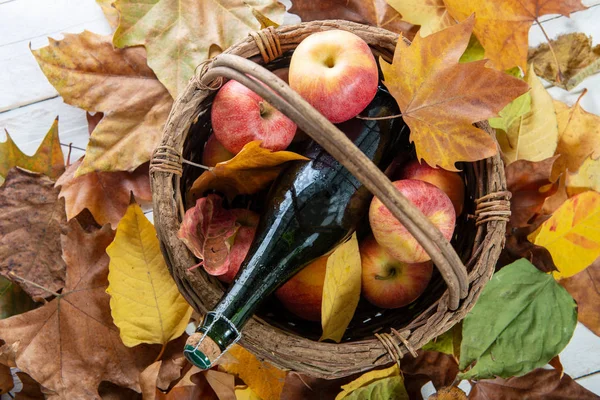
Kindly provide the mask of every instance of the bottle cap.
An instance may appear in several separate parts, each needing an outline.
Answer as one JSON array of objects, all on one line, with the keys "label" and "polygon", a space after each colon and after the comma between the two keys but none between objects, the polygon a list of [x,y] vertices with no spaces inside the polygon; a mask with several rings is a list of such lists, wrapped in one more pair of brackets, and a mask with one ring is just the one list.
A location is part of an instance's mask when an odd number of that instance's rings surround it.
[{"label": "bottle cap", "polygon": [[222,352],[218,345],[208,336],[200,332],[196,332],[187,339],[184,349],[184,356],[194,365],[203,370],[210,368],[213,362],[220,356]]}]

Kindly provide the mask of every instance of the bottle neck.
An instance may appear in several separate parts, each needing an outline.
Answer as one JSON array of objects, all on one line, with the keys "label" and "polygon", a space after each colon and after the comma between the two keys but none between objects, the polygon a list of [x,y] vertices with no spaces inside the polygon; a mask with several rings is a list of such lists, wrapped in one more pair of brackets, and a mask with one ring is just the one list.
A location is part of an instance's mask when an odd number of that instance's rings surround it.
[{"label": "bottle neck", "polygon": [[184,355],[191,363],[205,369],[211,368],[220,357],[224,353],[241,338],[241,334],[230,320],[223,316],[215,312],[209,312],[202,323],[197,329],[195,333],[189,337],[184,348]]}]

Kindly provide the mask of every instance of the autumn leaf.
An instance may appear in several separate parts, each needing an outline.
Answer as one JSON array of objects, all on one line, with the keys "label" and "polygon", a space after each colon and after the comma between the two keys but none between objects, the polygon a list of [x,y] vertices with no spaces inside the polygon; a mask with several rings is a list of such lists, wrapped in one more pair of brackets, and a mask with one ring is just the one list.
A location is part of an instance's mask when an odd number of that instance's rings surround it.
[{"label": "autumn leaf", "polygon": [[[412,130],[410,138],[415,144],[418,159],[424,159],[431,167],[440,166],[446,170],[456,171],[455,163],[461,161],[474,161],[489,157],[497,153],[496,142],[486,133],[471,124],[494,116],[510,101],[527,91],[528,87],[524,82],[508,75],[485,67],[485,61],[462,63],[458,62],[467,45],[474,22],[474,16],[465,21],[424,38],[417,35],[410,47],[400,39],[397,44],[392,65],[380,60],[386,86],[399,104],[404,120]],[[439,82],[444,82],[443,88]]]},{"label": "autumn leaf", "polygon": [[366,386],[359,388],[343,398],[347,400],[381,399],[409,400],[409,398],[403,383],[403,378],[399,375],[378,380]]},{"label": "autumn leaf", "polygon": [[145,51],[141,47],[122,50],[113,48],[110,36],[103,36],[85,31],[80,34],[65,34],[63,40],[49,39],[49,46],[32,51],[46,77],[67,103],[92,112],[104,112],[104,117],[92,133],[83,162],[75,174],[77,176],[96,171],[132,171],[140,165],[148,161],[161,136],[162,129],[172,105],[172,98],[147,65]]},{"label": "autumn leaf", "polygon": [[4,365],[0,365],[0,396],[9,392],[13,389],[14,385],[10,367]]},{"label": "autumn leaf", "polygon": [[84,231],[75,219],[68,224],[67,234],[62,237],[63,256],[67,265],[66,283],[62,294],[40,308],[0,321],[0,338],[9,345],[17,344],[16,365],[47,389],[47,395],[62,398],[99,398],[97,390],[102,380],[139,391],[139,374],[158,352],[143,348],[129,349],[122,344],[109,312],[109,297],[105,292],[107,281],[108,256],[105,251],[106,247],[113,239],[114,234],[108,225],[89,233]]},{"label": "autumn leaf", "polygon": [[110,307],[115,325],[119,327],[121,339],[126,346],[132,347],[142,343],[156,343],[165,346],[170,341],[182,335],[189,321],[192,310],[180,293],[168,270],[159,247],[159,243],[154,227],[144,215],[139,205],[134,203],[129,206],[125,215],[118,225],[114,241],[105,249],[110,259],[108,279],[109,285],[106,291],[110,296]]},{"label": "autumn leaf", "polygon": [[118,26],[119,20],[119,14],[116,8],[113,7],[114,0],[96,0],[96,2],[101,8],[110,26],[114,29]]},{"label": "autumn leaf", "polygon": [[474,13],[477,17],[474,29],[475,34],[485,49],[485,57],[491,60],[495,68],[499,70],[505,70],[515,66],[527,70],[528,34],[532,23],[542,16],[549,14],[561,14],[568,17],[570,13],[585,9],[580,0],[500,0],[492,2],[481,1],[443,0],[451,16],[460,21],[465,19]]},{"label": "autumn leaf", "polygon": [[566,189],[567,193],[570,197],[589,190],[593,190],[600,193],[600,158],[595,160],[590,157],[584,161],[584,162],[576,173],[567,172],[566,181]]},{"label": "autumn leaf", "polygon": [[18,315],[35,308],[36,304],[18,285],[0,276],[0,319],[4,319],[14,315]]},{"label": "autumn leaf", "polygon": [[150,365],[144,370],[140,373],[140,385],[143,397],[144,400],[155,400],[156,396],[157,388],[157,378],[162,364],[162,360],[159,360]]},{"label": "autumn leaf", "polygon": [[429,342],[424,345],[421,349],[424,351],[428,351],[439,352],[453,356],[459,357],[460,353],[460,349],[462,325],[460,323],[451,328],[451,329],[436,337]]},{"label": "autumn leaf", "polygon": [[559,156],[554,156],[542,161],[535,162],[524,160],[519,160],[512,163],[505,168],[506,177],[508,190],[512,193],[511,206],[510,227],[525,227],[533,217],[540,213],[543,205],[546,198],[554,194],[559,184],[551,182],[551,176],[554,163]]},{"label": "autumn leaf", "polygon": [[469,400],[484,400],[495,399],[518,400],[529,398],[544,399],[579,400],[596,400],[598,396],[589,391],[573,380],[570,376],[565,374],[561,377],[560,371],[549,369],[538,368],[523,376],[504,379],[501,378],[480,380],[475,383],[472,387],[469,396]]},{"label": "autumn leaf", "polygon": [[81,164],[80,159],[67,168],[65,172],[55,184],[61,187],[59,197],[65,197],[66,214],[69,220],[73,218],[86,208],[91,212],[97,222],[101,225],[108,223],[115,227],[126,212],[132,192],[138,202],[149,202],[153,199],[150,188],[148,164],[143,164],[133,172],[91,172],[81,176],[75,177],[75,173]]},{"label": "autumn leaf", "polygon": [[284,167],[285,162],[297,160],[308,160],[308,158],[289,151],[273,151],[260,147],[260,140],[247,143],[234,158],[220,163],[206,171],[193,183],[188,193],[188,202],[192,204],[198,199],[202,197],[207,190],[214,189],[223,193],[231,199],[238,194],[253,194],[266,187],[270,182],[276,178]]},{"label": "autumn leaf", "polygon": [[484,59],[484,50],[477,38],[472,34],[471,34],[468,45],[458,61],[462,63],[477,61]]},{"label": "autumn leaf", "polygon": [[377,370],[373,370],[365,373],[356,379],[349,383],[341,387],[342,391],[336,396],[335,400],[340,400],[344,398],[359,388],[367,386],[376,381],[387,378],[400,375],[400,370],[397,364],[395,364],[388,368]]},{"label": "autumn leaf", "polygon": [[600,309],[598,306],[600,303],[600,291],[597,289],[600,288],[600,260],[597,259],[591,266],[569,278],[562,279],[558,282],[573,296],[578,305],[578,320],[591,330],[598,336],[600,336]]},{"label": "autumn leaf", "polygon": [[531,93],[528,92],[518,97],[507,105],[499,113],[499,117],[491,118],[488,121],[492,128],[504,130],[506,133],[510,128],[521,117],[527,114],[531,111]]},{"label": "autumn leaf", "polygon": [[555,356],[560,353],[570,340],[576,325],[576,305],[571,296],[548,274],[541,272],[525,259],[521,259],[503,268],[495,274],[482,291],[479,299],[471,311],[463,321],[463,336],[459,368],[463,371],[475,361],[474,367],[458,375],[459,379],[481,379],[499,377],[521,376],[534,369],[545,365]]},{"label": "autumn leaf", "polygon": [[464,391],[459,388],[454,386],[446,387],[439,390],[434,394],[429,397],[428,400],[467,400],[467,397]]},{"label": "autumn leaf", "polygon": [[402,20],[402,16],[386,3],[386,0],[322,0],[318,1],[310,0],[297,0],[292,2],[292,7],[288,12],[299,15],[304,22],[317,20],[338,19],[346,20],[379,27],[391,31],[398,33],[402,33],[409,38],[413,36],[410,32],[413,26],[407,22]]},{"label": "autumn leaf", "polygon": [[533,244],[528,240],[527,236],[537,229],[549,216],[543,216],[535,219],[532,224],[521,228],[512,228],[508,227],[506,237],[506,243],[498,261],[499,265],[508,265],[522,258],[526,259],[535,266],[538,270],[549,273],[557,270],[551,255],[549,251],[544,247]]},{"label": "autumn leaf", "polygon": [[230,374],[214,370],[208,370],[204,372],[204,376],[208,383],[215,393],[220,400],[236,400],[235,377]]},{"label": "autumn leaf", "polygon": [[236,386],[235,388],[235,392],[236,400],[261,400],[261,398],[248,386]]},{"label": "autumn leaf", "polygon": [[260,25],[253,15],[250,6],[277,23],[282,23],[285,6],[275,0],[205,0],[201,2],[186,0],[176,2],[171,0],[117,0],[114,4],[121,14],[119,25],[113,37],[114,46],[121,48],[129,46],[144,45],[148,53],[148,64],[175,99],[184,90],[198,65],[207,59],[211,45],[219,46],[222,51],[244,39],[249,32],[258,30]]},{"label": "autumn leaf", "polygon": [[186,211],[178,233],[178,236],[202,263],[207,273],[218,276],[226,275],[228,282],[232,280],[244,259],[251,245],[259,220],[259,215],[249,210],[241,209],[230,210],[223,208],[222,203],[223,199],[218,195],[210,194],[208,196],[199,199],[194,207]]},{"label": "autumn leaf", "polygon": [[600,158],[600,117],[596,115],[586,112],[580,105],[580,101],[586,91],[583,92],[573,107],[569,107],[565,104],[558,101],[553,101],[557,115],[559,138],[558,145],[556,149],[556,153],[561,155],[561,160],[562,172],[565,168],[572,172],[576,172],[590,155],[594,159]]},{"label": "autumn leaf", "polygon": [[410,398],[419,398],[422,386],[431,381],[436,389],[438,390],[453,383],[458,373],[458,364],[456,358],[450,355],[434,351],[425,351],[419,350],[416,358],[408,354],[402,359],[400,367],[405,378],[405,386]]},{"label": "autumn leaf", "polygon": [[22,384],[22,390],[15,394],[15,400],[44,400],[45,398],[42,392],[39,384],[28,375],[22,372],[17,372],[17,376]]},{"label": "autumn leaf", "polygon": [[360,298],[361,286],[361,261],[356,232],[345,242],[338,246],[328,258],[323,289],[323,294],[321,312],[321,317],[323,332],[320,340],[330,339],[339,343],[343,336],[348,325],[352,319]]},{"label": "autumn leaf", "polygon": [[[11,273],[42,286],[53,292],[59,291],[64,285],[65,273],[65,264],[62,258],[60,235],[62,227],[66,221],[63,201],[58,199],[58,189],[54,189],[54,183],[46,176],[18,169],[10,170],[5,182],[0,188],[0,246],[0,272],[12,281],[16,279]],[[28,283],[18,281],[22,288],[36,301],[48,297],[52,294]]]},{"label": "autumn leaf", "polygon": [[44,174],[55,181],[65,170],[64,159],[58,135],[58,118],[56,118],[47,134],[33,156],[27,156],[16,145],[7,131],[5,131],[7,139],[6,142],[0,143],[0,186],[3,183],[10,169],[16,166],[30,171]]},{"label": "autumn leaf", "polygon": [[235,362],[227,362],[219,363],[219,369],[238,377],[243,381],[262,399],[279,399],[281,395],[287,373],[273,366],[266,361],[262,362],[249,352],[239,345],[234,345],[228,352],[236,359]]},{"label": "autumn leaf", "polygon": [[553,156],[557,147],[558,137],[558,125],[552,99],[530,66],[524,80],[531,86],[531,108],[528,112],[515,119],[507,131],[497,131],[497,137],[506,165],[521,159],[532,161],[540,161]]},{"label": "autumn leaf", "polygon": [[[528,56],[528,62],[534,66],[536,74],[551,82],[555,85],[570,91],[587,77],[594,74],[600,70],[600,45],[592,46],[592,38],[580,32],[575,32],[561,35],[547,43],[543,43],[535,48],[529,49]],[[557,61],[560,68],[560,76],[557,67]],[[552,47],[553,52],[550,49],[550,44]]]},{"label": "autumn leaf", "polygon": [[442,30],[456,23],[454,19],[448,13],[443,0],[428,0],[424,1],[414,0],[387,0],[388,4],[394,8],[401,16],[402,20],[417,25],[421,26],[419,33],[423,37]]},{"label": "autumn leaf", "polygon": [[590,265],[594,260],[600,256],[600,214],[600,193],[589,191],[580,194],[569,199],[546,221],[534,232],[528,236],[529,240],[537,245],[547,248],[551,255],[558,270],[553,273],[557,280],[575,275]]}]

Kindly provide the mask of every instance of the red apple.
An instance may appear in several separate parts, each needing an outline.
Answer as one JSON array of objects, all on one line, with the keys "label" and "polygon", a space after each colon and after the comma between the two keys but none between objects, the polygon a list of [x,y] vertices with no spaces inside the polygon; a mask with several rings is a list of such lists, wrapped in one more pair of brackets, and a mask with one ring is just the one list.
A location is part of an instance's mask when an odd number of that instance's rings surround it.
[{"label": "red apple", "polygon": [[[408,263],[415,263],[427,261],[431,258],[419,243],[397,219],[393,216],[389,210],[376,196],[371,203],[369,211],[369,221],[376,240],[390,255],[399,260]],[[392,182],[394,186],[426,216],[441,232],[448,241],[452,236],[454,230],[456,217],[453,205],[447,195],[440,189],[429,183],[417,180],[409,179]]]},{"label": "red apple", "polygon": [[424,291],[432,277],[433,265],[430,261],[410,264],[396,260],[371,236],[363,241],[360,246],[360,251],[362,266],[362,295],[371,303],[382,308],[397,308],[405,306],[417,299]]},{"label": "red apple", "polygon": [[377,65],[368,44],[355,34],[340,30],[331,30],[312,34],[302,41],[295,50],[291,59],[289,70],[289,85],[316,109],[332,122],[337,123],[351,119],[360,113],[373,99],[376,94],[379,80]]},{"label": "red apple", "polygon": [[462,211],[464,203],[464,193],[465,187],[462,178],[458,173],[449,171],[439,168],[433,168],[425,163],[420,164],[418,160],[413,160],[406,165],[403,169],[399,179],[414,179],[424,181],[432,184],[446,193],[454,205],[456,215],[459,215]]},{"label": "red apple", "polygon": [[230,79],[219,91],[214,100],[211,111],[211,120],[215,138],[229,151],[236,154],[248,143],[257,140],[262,140],[262,147],[275,151],[284,150],[293,140],[296,129],[296,124],[255,93],[236,81]]},{"label": "red apple", "polygon": [[312,321],[320,321],[323,290],[328,256],[324,256],[314,261],[299,272],[276,291],[276,295],[285,307],[294,314],[304,319]]},{"label": "red apple", "polygon": [[222,162],[229,160],[234,157],[234,154],[228,151],[216,138],[213,133],[206,142],[202,156],[202,164],[206,166],[212,167],[216,165],[217,163]]}]

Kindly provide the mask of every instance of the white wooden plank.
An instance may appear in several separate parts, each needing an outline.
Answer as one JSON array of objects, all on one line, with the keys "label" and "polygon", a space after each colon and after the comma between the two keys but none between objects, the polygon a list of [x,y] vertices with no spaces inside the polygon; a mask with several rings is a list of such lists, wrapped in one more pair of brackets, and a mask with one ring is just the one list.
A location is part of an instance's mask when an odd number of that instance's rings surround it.
[{"label": "white wooden plank", "polygon": [[584,387],[588,390],[596,394],[600,395],[600,373],[597,373],[592,375],[581,378],[576,380],[578,384],[579,384]]},{"label": "white wooden plank", "polygon": [[575,379],[596,371],[600,371],[600,338],[590,331],[582,324],[578,323],[573,336],[570,342],[560,355],[560,358],[565,372]]}]

